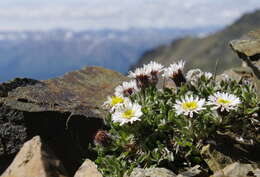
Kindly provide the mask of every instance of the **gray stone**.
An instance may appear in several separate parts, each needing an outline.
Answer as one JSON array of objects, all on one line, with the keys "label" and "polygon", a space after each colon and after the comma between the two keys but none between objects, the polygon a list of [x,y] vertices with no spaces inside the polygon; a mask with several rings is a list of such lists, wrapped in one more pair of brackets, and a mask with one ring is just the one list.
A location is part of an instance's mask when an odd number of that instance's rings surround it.
[{"label": "gray stone", "polygon": [[236,162],[232,164],[227,166],[223,169],[218,171],[213,175],[210,177],[254,177],[259,177],[260,176],[259,169],[255,169],[251,164],[241,164],[237,162]]},{"label": "gray stone", "polygon": [[[259,143],[255,142],[256,143],[253,143],[247,140],[241,141],[238,140],[238,138],[237,134],[227,131],[229,132],[222,133],[218,132],[215,136],[213,141],[208,141],[208,145],[203,146],[201,153],[202,157],[207,164],[210,169],[214,172],[218,171],[231,164],[237,162],[241,162],[241,163],[257,165],[258,164],[260,160],[260,156],[259,156],[255,154],[260,154],[260,150]],[[234,123],[233,126],[237,126]]]},{"label": "gray stone", "polygon": [[[149,168],[145,169],[139,168],[135,168],[129,177],[176,177],[176,175],[171,171],[167,169],[163,168]],[[126,175],[124,176],[126,177]]]},{"label": "gray stone", "polygon": [[67,173],[65,170],[63,165],[60,160],[56,157],[52,151],[46,144],[42,142],[39,136],[38,136],[25,143],[17,155],[12,163],[8,168],[3,174],[1,177],[68,177]]},{"label": "gray stone", "polygon": [[187,171],[183,172],[182,173],[177,175],[177,177],[206,177],[209,175],[204,171],[203,171],[199,165],[196,165],[196,166],[189,168]]},{"label": "gray stone", "polygon": [[253,31],[244,36],[242,39],[236,40],[231,41],[230,44],[231,47],[244,62],[244,66],[251,68],[252,72],[253,72],[255,77],[254,81],[260,97],[260,30],[255,30],[257,31]]},{"label": "gray stone", "polygon": [[74,177],[102,177],[102,174],[99,172],[95,163],[88,159],[86,159],[84,163],[81,166],[76,173]]},{"label": "gray stone", "polygon": [[225,167],[225,166],[230,164],[233,163],[233,160],[229,157],[218,151],[209,144],[205,146],[204,146],[201,151],[201,154],[204,160],[212,171],[214,172],[219,170]]},{"label": "gray stone", "polygon": [[240,58],[244,60],[248,59],[251,61],[256,61],[260,60],[260,30],[254,30],[256,31],[252,31],[245,35],[240,39],[234,40],[230,42],[230,45],[233,50],[237,53]]}]

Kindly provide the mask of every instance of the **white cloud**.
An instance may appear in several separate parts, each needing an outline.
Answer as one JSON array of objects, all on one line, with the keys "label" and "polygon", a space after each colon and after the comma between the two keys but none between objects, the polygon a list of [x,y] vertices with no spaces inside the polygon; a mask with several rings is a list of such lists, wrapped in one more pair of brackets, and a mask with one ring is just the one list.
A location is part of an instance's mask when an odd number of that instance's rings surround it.
[{"label": "white cloud", "polygon": [[198,26],[221,25],[228,24],[245,12],[260,8],[260,4],[259,0],[220,0],[216,1],[204,0],[133,0],[75,0],[65,0],[67,1],[55,0],[46,2],[42,1],[40,4],[32,1],[18,0],[12,0],[8,3],[0,2],[0,21],[1,23],[0,30],[4,30],[13,29],[11,30],[35,29],[46,30],[52,28],[70,28],[75,30],[92,29],[112,28],[117,29],[125,29],[133,27],[138,28],[148,28],[152,27],[159,28],[171,27],[190,28]]}]

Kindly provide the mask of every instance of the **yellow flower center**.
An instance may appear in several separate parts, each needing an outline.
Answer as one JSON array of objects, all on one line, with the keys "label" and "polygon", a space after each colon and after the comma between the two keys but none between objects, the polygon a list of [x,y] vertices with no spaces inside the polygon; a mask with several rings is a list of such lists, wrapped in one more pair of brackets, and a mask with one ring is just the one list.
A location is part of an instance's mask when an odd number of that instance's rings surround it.
[{"label": "yellow flower center", "polygon": [[122,97],[112,96],[112,98],[111,102],[112,106],[115,106],[117,104],[125,102],[124,101],[124,99]]},{"label": "yellow flower center", "polygon": [[197,108],[198,106],[197,102],[195,101],[190,101],[192,102],[187,102],[182,104],[182,108],[186,110],[192,110]]},{"label": "yellow flower center", "polygon": [[132,110],[126,110],[123,114],[122,116],[127,119],[129,119],[134,116],[134,111]]},{"label": "yellow flower center", "polygon": [[229,104],[231,101],[220,98],[218,100],[217,98],[217,103],[224,104]]}]

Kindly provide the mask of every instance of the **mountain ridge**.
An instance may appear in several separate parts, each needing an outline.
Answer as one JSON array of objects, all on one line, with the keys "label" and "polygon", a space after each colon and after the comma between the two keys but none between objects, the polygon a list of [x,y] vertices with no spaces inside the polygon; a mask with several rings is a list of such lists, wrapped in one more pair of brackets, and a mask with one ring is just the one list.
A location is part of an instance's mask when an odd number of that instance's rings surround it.
[{"label": "mountain ridge", "polygon": [[255,29],[260,28],[260,9],[253,12],[243,15],[242,17],[232,24],[218,32],[217,32],[206,37],[199,38],[189,37],[180,38],[175,40],[169,45],[162,45],[152,50],[147,51],[143,55],[139,60],[136,65],[133,65],[131,69],[138,67],[152,60],[159,62],[165,65],[168,65],[178,60],[183,59],[187,61],[187,68],[200,68],[209,71],[214,72],[217,60],[221,61],[220,62],[218,73],[220,73],[229,68],[239,66],[241,62],[234,53],[230,50],[229,45],[229,41],[233,39],[239,38],[248,32]]}]

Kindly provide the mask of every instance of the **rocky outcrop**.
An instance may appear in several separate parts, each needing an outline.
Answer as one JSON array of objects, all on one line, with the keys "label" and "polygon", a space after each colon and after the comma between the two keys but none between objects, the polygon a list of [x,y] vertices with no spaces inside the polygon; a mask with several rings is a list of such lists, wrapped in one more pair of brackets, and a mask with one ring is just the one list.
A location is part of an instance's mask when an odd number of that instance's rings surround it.
[{"label": "rocky outcrop", "polygon": [[185,171],[177,175],[177,177],[208,177],[208,173],[204,170],[198,165],[197,165],[193,167],[192,167]]},{"label": "rocky outcrop", "polygon": [[260,30],[256,30],[258,31],[253,31],[244,36],[242,39],[238,40],[234,40],[230,42],[230,46],[246,64],[249,68],[250,67],[257,78],[260,79]]},{"label": "rocky outcrop", "polygon": [[113,71],[99,67],[87,67],[81,70],[68,73],[61,77],[43,81],[37,81],[30,79],[17,79],[0,85],[0,165],[0,174],[5,170],[24,143],[26,141],[37,135],[47,142],[58,158],[62,161],[70,176],[73,176],[81,164],[84,158],[94,156],[88,150],[88,145],[97,130],[102,128],[104,115],[100,106],[103,103],[107,96],[112,94],[114,87],[126,79],[123,75]]},{"label": "rocky outcrop", "polygon": [[12,163],[4,173],[1,177],[66,177],[68,176],[61,162],[53,153],[51,149],[43,142],[42,141],[38,135],[37,137],[35,137],[31,140],[25,143],[17,155]]},{"label": "rocky outcrop", "polygon": [[[176,177],[176,175],[174,173],[167,169],[163,168],[149,168],[145,169],[139,168],[135,168],[132,172],[130,176],[128,177]],[[123,176],[126,177],[127,177],[127,175]]]},{"label": "rocky outcrop", "polygon": [[244,68],[250,68],[251,72],[253,75],[253,81],[255,84],[259,94],[260,96],[260,29],[258,30],[249,32],[249,33],[238,40],[234,40],[230,42],[230,45],[231,47],[243,61],[244,64],[243,65]]},{"label": "rocky outcrop", "polygon": [[99,172],[95,163],[88,159],[86,159],[84,163],[81,166],[76,173],[74,177],[102,177],[102,174]]},{"label": "rocky outcrop", "polygon": [[224,134],[218,134],[215,138],[211,143],[203,147],[201,151],[201,155],[208,166],[211,170],[211,171],[215,172],[222,169],[227,166],[235,162],[248,163],[254,164],[259,166],[260,162],[260,157],[254,154],[259,154],[260,152],[260,147],[259,143],[252,143],[244,141],[245,142],[238,141],[237,135],[233,134],[235,133],[228,132]]},{"label": "rocky outcrop", "polygon": [[212,171],[214,172],[219,170],[225,167],[225,166],[230,164],[233,163],[233,160],[228,156],[220,152],[214,148],[212,148],[210,144],[205,146],[204,146],[201,151],[201,154],[204,160]]},{"label": "rocky outcrop", "polygon": [[230,42],[230,45],[234,51],[238,54],[241,59],[245,60],[249,59],[251,61],[258,61],[260,57],[260,30],[255,30],[257,31],[252,31],[248,33],[248,34],[244,36],[239,40],[234,40]]},{"label": "rocky outcrop", "polygon": [[167,169],[163,168],[149,168],[145,169],[139,168],[135,168],[132,172],[130,176],[129,176],[126,174],[125,173],[124,177],[208,177],[208,175],[205,171],[201,170],[201,169],[199,165],[192,167],[181,173],[177,175],[176,175],[171,171]]},{"label": "rocky outcrop", "polygon": [[235,162],[237,163],[234,163],[225,167],[224,169],[220,170],[215,173],[210,177],[260,177],[260,169],[254,167],[250,164],[242,164]]}]

